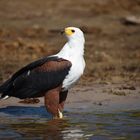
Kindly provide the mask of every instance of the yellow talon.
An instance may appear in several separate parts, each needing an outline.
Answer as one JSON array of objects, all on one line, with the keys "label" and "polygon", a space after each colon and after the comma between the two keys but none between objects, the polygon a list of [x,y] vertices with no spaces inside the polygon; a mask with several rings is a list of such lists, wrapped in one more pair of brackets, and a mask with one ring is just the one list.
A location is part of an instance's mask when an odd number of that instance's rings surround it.
[{"label": "yellow talon", "polygon": [[62,112],[58,109],[58,117],[57,115],[52,117],[54,118],[52,119],[62,119],[63,117],[63,116]]},{"label": "yellow talon", "polygon": [[63,116],[62,112],[58,109],[59,117],[61,120],[63,117]]}]

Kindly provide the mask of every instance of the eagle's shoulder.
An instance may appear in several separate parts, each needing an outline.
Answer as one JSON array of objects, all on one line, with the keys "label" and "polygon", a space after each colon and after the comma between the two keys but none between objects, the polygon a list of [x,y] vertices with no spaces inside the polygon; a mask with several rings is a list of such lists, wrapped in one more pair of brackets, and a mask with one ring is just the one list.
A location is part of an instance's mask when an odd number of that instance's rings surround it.
[{"label": "eagle's shoulder", "polygon": [[71,62],[62,58],[56,57],[52,56],[54,57],[46,57],[33,62],[24,67],[18,71],[8,80],[2,85],[2,88],[4,93],[2,96],[4,97],[5,95],[12,96],[20,98],[28,98],[41,96],[40,93],[56,87],[62,84],[63,81],[66,76],[69,72],[70,69],[72,65]]},{"label": "eagle's shoulder", "polygon": [[35,61],[25,66],[19,70],[14,74],[13,75],[11,79],[13,80],[20,75],[28,71],[36,70],[37,71],[41,71],[46,70],[44,71],[62,68],[67,67],[71,67],[72,63],[71,65],[71,62],[62,58],[56,57],[58,56],[48,56],[50,57],[45,57]]},{"label": "eagle's shoulder", "polygon": [[48,70],[48,72],[51,71],[57,71],[65,69],[69,69],[72,65],[73,64],[69,61],[65,59],[61,58],[54,58],[56,59],[51,59],[48,61],[47,61],[41,65],[35,68],[34,70],[37,71],[47,72]]}]

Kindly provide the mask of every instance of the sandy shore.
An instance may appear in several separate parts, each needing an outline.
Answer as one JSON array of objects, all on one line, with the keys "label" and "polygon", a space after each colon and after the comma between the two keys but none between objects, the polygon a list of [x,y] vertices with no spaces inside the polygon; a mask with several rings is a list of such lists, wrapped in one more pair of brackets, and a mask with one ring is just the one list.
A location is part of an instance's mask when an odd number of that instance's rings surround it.
[{"label": "sandy shore", "polygon": [[[67,111],[85,112],[96,111],[108,111],[106,112],[115,111],[124,111],[135,110],[140,109],[140,87],[137,85],[134,86],[129,84],[93,84],[91,85],[82,85],[84,86],[79,85],[69,91],[69,94],[66,102],[65,109]],[[32,106],[36,107],[43,106],[44,104],[44,100],[43,98],[39,98],[40,102],[36,104],[27,104],[19,103],[20,100],[12,97],[6,100],[1,100],[0,103],[0,108],[5,108],[9,106]]]},{"label": "sandy shore", "polygon": [[[140,35],[140,27],[138,21],[139,21],[140,5],[138,0],[134,1],[130,0],[120,1],[112,1],[106,0],[102,1],[96,0],[80,1],[62,0],[61,5],[59,1],[51,0],[46,1],[42,0],[38,1],[29,0],[20,2],[19,0],[15,0],[13,4],[11,1],[0,1],[0,85],[15,72],[22,67],[43,56],[54,54],[60,50],[66,41],[65,37],[60,35],[59,31],[68,26],[73,26],[80,27],[84,32],[86,41],[85,48],[85,53],[86,67],[84,75],[81,79],[80,83],[89,83],[87,84],[75,86],[69,93],[65,107],[65,110],[79,111],[118,110],[140,109],[140,86],[134,82],[140,82],[140,49],[139,45]],[[37,104],[23,104],[19,103],[20,100],[15,98],[11,98],[4,101],[0,101],[0,108],[4,108],[8,106],[40,106],[44,105],[44,99],[40,97],[40,102]],[[99,82],[108,81],[111,83],[120,83],[118,84],[96,84]],[[132,83],[126,85],[126,81]],[[18,6],[18,12],[16,11]]]}]

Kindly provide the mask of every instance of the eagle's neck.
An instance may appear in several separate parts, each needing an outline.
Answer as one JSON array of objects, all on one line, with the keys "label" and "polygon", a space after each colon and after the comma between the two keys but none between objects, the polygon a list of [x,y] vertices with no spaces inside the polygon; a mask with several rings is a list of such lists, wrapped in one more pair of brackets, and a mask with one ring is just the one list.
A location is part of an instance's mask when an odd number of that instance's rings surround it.
[{"label": "eagle's neck", "polygon": [[84,42],[77,41],[73,40],[69,41],[68,41],[57,55],[58,57],[62,57],[63,58],[71,61],[73,59],[77,59],[81,57],[83,57],[84,53]]}]

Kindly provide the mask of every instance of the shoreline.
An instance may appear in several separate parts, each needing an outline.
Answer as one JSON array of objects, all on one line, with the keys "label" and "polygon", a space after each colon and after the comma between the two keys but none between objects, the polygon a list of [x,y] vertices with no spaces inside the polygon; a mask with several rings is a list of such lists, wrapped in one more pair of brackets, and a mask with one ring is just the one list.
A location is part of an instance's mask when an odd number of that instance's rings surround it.
[{"label": "shoreline", "polygon": [[[135,87],[131,85],[123,84],[95,84],[91,85],[88,85],[84,86],[78,85],[69,91],[69,93],[66,102],[64,111],[75,112],[89,112],[93,111],[98,112],[102,111],[103,112],[124,111],[135,110],[140,110],[140,88],[137,84]],[[18,103],[22,100],[12,97],[6,100],[1,100],[0,103],[0,109],[3,108],[4,108],[11,106],[15,106],[36,107],[44,106],[44,98],[39,98],[40,102],[35,104],[30,104]]]}]

